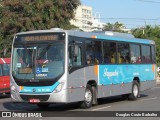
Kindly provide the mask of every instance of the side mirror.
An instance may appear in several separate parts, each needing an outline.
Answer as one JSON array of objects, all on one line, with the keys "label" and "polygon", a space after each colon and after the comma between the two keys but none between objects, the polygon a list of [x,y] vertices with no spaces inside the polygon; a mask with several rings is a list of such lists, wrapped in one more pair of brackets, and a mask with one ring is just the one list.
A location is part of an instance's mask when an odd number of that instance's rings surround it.
[{"label": "side mirror", "polygon": [[74,57],[77,57],[79,53],[79,48],[76,44],[74,47]]}]

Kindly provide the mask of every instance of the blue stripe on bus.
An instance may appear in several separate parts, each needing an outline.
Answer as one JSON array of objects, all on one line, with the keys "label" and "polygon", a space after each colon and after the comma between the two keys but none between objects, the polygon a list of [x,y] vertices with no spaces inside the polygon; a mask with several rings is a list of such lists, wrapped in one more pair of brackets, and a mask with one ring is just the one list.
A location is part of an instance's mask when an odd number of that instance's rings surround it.
[{"label": "blue stripe on bus", "polygon": [[155,71],[152,70],[152,65],[99,65],[99,84],[101,85],[118,84],[127,83],[132,82],[134,77],[139,77],[140,81],[153,80],[155,79],[155,75],[154,77]]},{"label": "blue stripe on bus", "polygon": [[124,41],[129,42],[140,43],[149,44],[153,44],[155,43],[151,40],[141,39],[134,38],[136,39],[131,39],[121,38],[111,37],[101,36],[97,36],[97,39],[110,40],[121,41],[126,42]]},{"label": "blue stripe on bus", "polygon": [[20,90],[20,93],[49,93],[53,92],[56,87],[61,83],[57,82],[51,86],[29,86],[31,87],[25,86],[21,86],[22,88],[22,90]]}]

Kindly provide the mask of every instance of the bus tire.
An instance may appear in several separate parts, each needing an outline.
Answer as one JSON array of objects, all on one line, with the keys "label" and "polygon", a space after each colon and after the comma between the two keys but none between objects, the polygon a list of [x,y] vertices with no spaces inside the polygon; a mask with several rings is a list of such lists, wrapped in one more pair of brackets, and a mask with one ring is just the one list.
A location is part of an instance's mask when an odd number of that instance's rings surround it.
[{"label": "bus tire", "polygon": [[92,107],[93,101],[93,91],[91,85],[87,84],[84,97],[84,101],[82,102],[81,107],[87,109],[85,108],[89,108]]},{"label": "bus tire", "polygon": [[93,96],[93,103],[91,103],[95,106],[98,105],[97,94],[97,90],[95,86],[92,86]]},{"label": "bus tire", "polygon": [[139,83],[137,81],[133,81],[132,88],[132,92],[133,93],[129,94],[128,99],[131,100],[137,100],[137,99],[139,95],[139,91],[140,93],[139,88]]},{"label": "bus tire", "polygon": [[42,109],[44,109],[48,108],[50,104],[48,103],[38,103],[37,106]]}]

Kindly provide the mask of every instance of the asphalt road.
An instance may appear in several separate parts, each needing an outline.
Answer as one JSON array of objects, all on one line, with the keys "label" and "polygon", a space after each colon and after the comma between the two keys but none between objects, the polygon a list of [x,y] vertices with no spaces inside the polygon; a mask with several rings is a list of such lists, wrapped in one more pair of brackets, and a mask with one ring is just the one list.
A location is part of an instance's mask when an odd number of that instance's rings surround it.
[{"label": "asphalt road", "polygon": [[[129,101],[125,99],[120,96],[113,97],[109,97],[99,101],[99,105],[93,107],[89,109],[81,109],[77,103],[67,104],[55,104],[51,105],[48,109],[44,110],[43,108],[43,110],[39,108],[35,105],[34,104],[22,103],[12,103],[10,98],[8,97],[10,96],[1,96],[0,99],[0,111],[30,111],[28,112],[37,111],[42,112],[46,111],[52,113],[55,111],[70,111],[70,114],[74,114],[74,111],[79,111],[77,112],[86,111],[160,111],[160,84],[155,87],[149,90],[142,92],[141,93],[141,97],[137,99],[139,100],[133,101]],[[159,118],[156,120],[160,120],[160,118]],[[42,120],[44,119],[40,119],[38,120]],[[63,115],[62,116],[63,118]]]}]

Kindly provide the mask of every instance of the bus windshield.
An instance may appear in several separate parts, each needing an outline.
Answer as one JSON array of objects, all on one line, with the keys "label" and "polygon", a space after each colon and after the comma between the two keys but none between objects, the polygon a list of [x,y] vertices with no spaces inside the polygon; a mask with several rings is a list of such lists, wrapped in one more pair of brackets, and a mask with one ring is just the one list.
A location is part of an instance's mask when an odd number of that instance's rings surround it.
[{"label": "bus windshield", "polygon": [[44,80],[48,79],[52,79],[57,77],[63,74],[64,70],[64,43],[62,42],[54,42],[46,44],[26,45],[18,45],[14,47],[13,52],[13,61],[12,68],[13,66],[12,72],[13,76],[18,79],[22,79],[27,80],[27,79],[32,80],[37,79],[35,80],[40,80],[44,79]]}]

